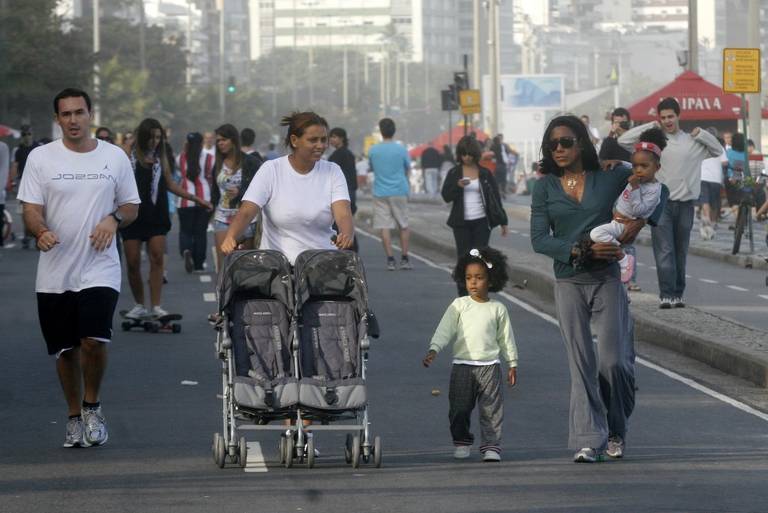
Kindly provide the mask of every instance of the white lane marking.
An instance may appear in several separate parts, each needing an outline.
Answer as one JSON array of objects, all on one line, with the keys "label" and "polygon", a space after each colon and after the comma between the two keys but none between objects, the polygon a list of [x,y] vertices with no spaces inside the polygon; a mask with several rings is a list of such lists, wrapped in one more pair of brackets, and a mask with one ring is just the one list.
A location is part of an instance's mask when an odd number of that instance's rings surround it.
[{"label": "white lane marking", "polygon": [[649,266],[649,269],[653,270],[657,270],[656,266]]},{"label": "white lane marking", "polygon": [[718,284],[718,281],[709,279],[701,279],[700,277],[699,281],[710,284]]},{"label": "white lane marking", "polygon": [[757,295],[760,297],[764,299],[768,300],[768,295]]},{"label": "white lane marking", "polygon": [[688,279],[692,279],[694,277],[692,276],[687,274],[684,276]]},{"label": "white lane marking", "polygon": [[727,285],[727,288],[729,288],[733,290],[745,292],[749,290],[748,289],[732,285]]},{"label": "white lane marking", "polygon": [[[661,373],[668,377],[736,408],[761,419],[768,422],[768,415],[753,408],[735,399],[715,391],[703,385],[672,371],[650,362],[640,357],[636,357],[636,362],[644,366]],[[532,306],[512,296],[505,292],[500,292],[501,296],[531,313],[556,326],[559,326],[557,319],[545,313],[539,311]],[[448,272],[452,272],[450,270],[440,266],[428,259],[410,252],[410,256],[425,263],[431,267]],[[380,238],[357,228],[358,232],[368,237],[381,242]],[[768,295],[762,297],[768,300]]]},{"label": "white lane marking", "polygon": [[642,262],[636,262],[636,266],[642,267],[646,267],[644,266],[648,265]]},{"label": "white lane marking", "polygon": [[529,237],[531,236],[527,233],[521,232],[520,235],[524,237]]},{"label": "white lane marking", "polygon": [[212,281],[212,277],[209,275],[200,275],[199,278],[201,283],[208,283]]},{"label": "white lane marking", "polygon": [[519,234],[520,232],[517,230],[511,230],[510,228],[509,233],[515,234]]},{"label": "white lane marking", "polygon": [[260,442],[247,442],[247,449],[248,447],[246,465],[243,472],[258,472],[262,473],[268,471],[261,447]]},{"label": "white lane marking", "polygon": [[203,293],[203,297],[204,301],[209,302],[215,302],[217,301],[215,293]]}]

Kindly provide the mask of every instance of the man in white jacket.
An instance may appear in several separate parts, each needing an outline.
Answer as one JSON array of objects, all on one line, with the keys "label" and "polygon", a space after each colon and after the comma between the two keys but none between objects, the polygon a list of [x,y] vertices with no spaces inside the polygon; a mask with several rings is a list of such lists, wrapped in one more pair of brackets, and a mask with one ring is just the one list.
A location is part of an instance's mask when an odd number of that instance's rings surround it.
[{"label": "man in white jacket", "polygon": [[638,140],[642,132],[655,126],[663,129],[669,141],[661,156],[661,170],[656,175],[657,180],[669,187],[670,195],[657,226],[652,228],[652,241],[659,285],[660,308],[684,307],[685,274],[690,235],[694,218],[694,203],[700,195],[701,179],[701,164],[704,159],[720,156],[723,148],[712,134],[697,127],[689,134],[681,130],[679,124],[680,106],[674,98],[669,97],[662,100],[657,107],[659,120],[636,127],[624,133],[618,140],[620,145],[630,150]]}]

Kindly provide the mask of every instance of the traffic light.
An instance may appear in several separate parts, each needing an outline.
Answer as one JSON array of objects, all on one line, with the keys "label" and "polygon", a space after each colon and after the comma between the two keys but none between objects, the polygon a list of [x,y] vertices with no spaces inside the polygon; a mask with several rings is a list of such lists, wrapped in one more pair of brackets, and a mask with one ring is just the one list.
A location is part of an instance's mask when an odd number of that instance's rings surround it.
[{"label": "traffic light", "polygon": [[229,76],[228,84],[227,87],[227,91],[230,95],[235,93],[237,88],[236,85],[235,77],[233,76]]},{"label": "traffic light", "polygon": [[457,91],[469,89],[469,85],[468,74],[465,70],[460,72],[454,72],[454,85]]}]

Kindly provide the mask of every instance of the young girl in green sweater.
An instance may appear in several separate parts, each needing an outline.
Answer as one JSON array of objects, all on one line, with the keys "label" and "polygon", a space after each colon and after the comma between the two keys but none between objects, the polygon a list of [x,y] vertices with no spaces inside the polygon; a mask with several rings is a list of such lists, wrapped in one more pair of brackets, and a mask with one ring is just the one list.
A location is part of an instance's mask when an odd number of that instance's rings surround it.
[{"label": "young girl in green sweater", "polygon": [[450,428],[455,448],[454,459],[465,459],[470,456],[474,438],[470,430],[470,418],[476,404],[479,408],[479,419],[482,439],[480,450],[485,462],[500,462],[500,446],[503,415],[502,382],[500,356],[508,363],[507,382],[512,387],[516,384],[517,350],[507,310],[503,304],[489,298],[488,293],[502,290],[508,279],[506,257],[499,251],[490,248],[474,249],[459,259],[453,274],[454,281],[465,284],[469,295],[455,299],[445,312],[431,340],[428,352],[422,363],[428,368],[440,351],[453,342],[453,361],[449,391],[449,414]]}]

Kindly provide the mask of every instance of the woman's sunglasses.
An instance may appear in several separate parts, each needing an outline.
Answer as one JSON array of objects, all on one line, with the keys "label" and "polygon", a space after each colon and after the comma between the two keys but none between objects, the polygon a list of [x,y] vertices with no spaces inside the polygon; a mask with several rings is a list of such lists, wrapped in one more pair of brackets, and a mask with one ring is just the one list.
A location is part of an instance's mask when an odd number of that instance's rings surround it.
[{"label": "woman's sunglasses", "polygon": [[577,140],[575,137],[562,137],[554,139],[548,141],[547,146],[550,151],[553,152],[557,150],[558,146],[562,146],[562,148],[567,149],[572,148],[575,144]]}]

